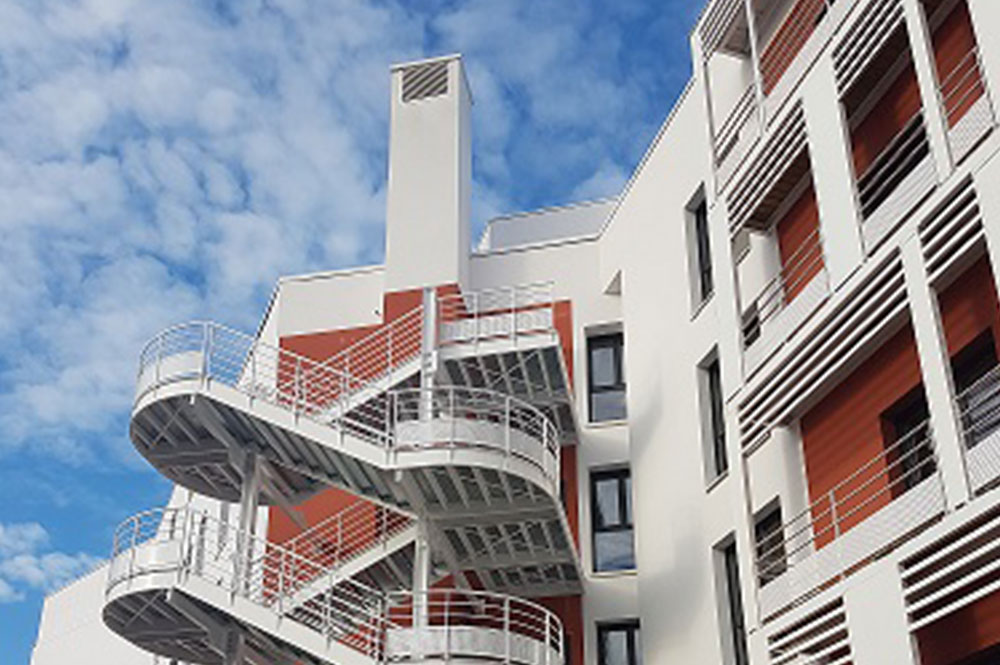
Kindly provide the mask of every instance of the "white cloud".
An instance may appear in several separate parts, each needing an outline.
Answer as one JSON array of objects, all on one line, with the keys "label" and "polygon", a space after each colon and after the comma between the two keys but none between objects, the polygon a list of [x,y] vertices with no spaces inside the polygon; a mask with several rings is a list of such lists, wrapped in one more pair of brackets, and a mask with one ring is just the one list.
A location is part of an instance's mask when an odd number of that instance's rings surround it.
[{"label": "white cloud", "polygon": [[622,26],[596,20],[594,7],[532,1],[432,3],[422,16],[402,1],[276,0],[268,3],[138,2],[131,0],[40,0],[28,3],[0,3],[0,236],[0,455],[29,450],[72,463],[140,463],[123,435],[138,350],[159,328],[190,318],[213,318],[252,331],[277,276],[380,260],[385,191],[389,63],[422,56],[429,43],[435,52],[464,51],[475,98],[476,211],[482,216],[524,207],[523,200],[606,194],[625,178],[614,152],[634,138],[641,106],[624,102],[641,94],[633,77],[621,75]]},{"label": "white cloud", "polygon": [[20,601],[26,597],[25,588],[46,592],[59,587],[94,568],[101,560],[85,553],[69,554],[56,551],[43,551],[50,541],[47,531],[37,522],[0,524],[0,604]]}]

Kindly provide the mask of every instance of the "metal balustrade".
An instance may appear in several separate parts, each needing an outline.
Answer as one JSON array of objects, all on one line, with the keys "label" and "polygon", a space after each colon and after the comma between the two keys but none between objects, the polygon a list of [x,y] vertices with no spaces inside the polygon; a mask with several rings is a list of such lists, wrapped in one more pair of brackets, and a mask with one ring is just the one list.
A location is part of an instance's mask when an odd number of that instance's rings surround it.
[{"label": "metal balustrade", "polygon": [[[197,588],[184,584],[192,577],[298,624],[349,647],[377,662],[414,660],[416,656],[483,659],[526,665],[562,665],[562,627],[558,618],[542,606],[513,597],[493,593],[446,589],[429,591],[423,594],[395,593],[388,595],[350,579],[338,579],[331,572],[291,550],[243,531],[204,512],[188,508],[166,508],[142,512],[122,522],[115,530],[106,594],[109,605],[133,593],[132,583],[147,577],[157,577],[165,586],[178,586],[197,598]],[[326,585],[314,586],[307,601],[294,600],[303,574],[312,579],[328,578]],[[188,640],[193,638],[190,626],[178,627]],[[127,624],[117,624],[125,638],[129,636]]]},{"label": "metal balustrade", "polygon": [[438,345],[443,347],[458,344],[519,337],[552,331],[554,327],[554,310],[553,283],[547,282],[513,287],[503,287],[439,297],[437,301]]},{"label": "metal balustrade", "polygon": [[[401,389],[360,394],[368,386],[327,365],[263,342],[215,323],[197,322],[168,328],[151,341],[141,353],[137,402],[146,394],[177,381],[195,380],[205,384],[220,384],[361,439],[392,452],[413,451],[425,446],[488,449],[522,459],[539,468],[558,491],[559,482],[559,431],[541,410],[518,398],[487,389],[442,386],[420,389]],[[496,310],[483,308],[481,300],[467,314],[483,335],[482,325]],[[546,306],[515,299],[514,315],[518,316],[527,307]],[[507,334],[528,334],[514,327]]]},{"label": "metal balustrade", "polygon": [[780,24],[775,30],[767,44],[761,49],[760,66],[761,79],[765,94],[769,94],[778,84],[781,78],[819,25],[833,4],[832,0],[799,0],[792,4]]},{"label": "metal balustrade", "polygon": [[749,310],[755,313],[755,321],[744,332],[744,347],[751,347],[761,336],[761,331],[765,328],[800,295],[813,279],[825,272],[825,264],[820,232],[818,226],[787,259],[775,275],[762,289],[751,305]]},{"label": "metal balustrade", "polygon": [[979,47],[975,46],[962,57],[948,73],[940,72],[939,92],[954,160],[961,161],[978,142],[988,134],[997,122],[987,91]]},{"label": "metal balustrade", "polygon": [[759,543],[756,561],[757,572],[761,585],[759,597],[763,616],[770,616],[785,607],[854,572],[889,548],[893,547],[944,510],[944,497],[929,422],[925,422],[900,438],[827,491],[805,510],[784,523],[781,528]]},{"label": "metal balustrade", "polygon": [[969,482],[973,492],[979,493],[993,486],[1000,477],[1000,365],[988,372],[957,396],[957,401],[964,441],[963,450]]},{"label": "metal balustrade", "polygon": [[923,110],[921,109],[908,119],[901,129],[857,178],[862,217],[868,220],[874,213],[902,183],[919,162],[930,155],[930,146],[924,123]]},{"label": "metal balustrade", "polygon": [[308,602],[286,606],[289,596],[299,589],[299,580],[303,575],[315,579],[325,574],[323,568],[289,550],[247,533],[204,512],[186,508],[165,508],[140,513],[122,522],[115,531],[106,595],[112,601],[129,593],[129,584],[139,578],[166,573],[178,575],[173,579],[194,577],[277,614],[287,616],[321,634],[373,658],[381,658],[384,629],[383,616],[384,598],[380,592],[352,580],[337,580],[330,574],[330,583],[321,588]]},{"label": "metal balustrade", "polygon": [[513,597],[487,592],[452,589],[435,589],[423,593],[401,592],[389,594],[387,606],[385,655],[388,662],[420,662],[426,659],[449,661],[453,659],[481,660],[526,665],[556,665],[563,662],[564,654],[562,624],[558,617],[541,605]]},{"label": "metal balustrade", "polygon": [[327,569],[339,568],[345,564],[375,549],[385,546],[396,536],[404,532],[415,523],[408,515],[362,499],[331,515],[299,534],[281,543],[282,548],[293,552]]}]

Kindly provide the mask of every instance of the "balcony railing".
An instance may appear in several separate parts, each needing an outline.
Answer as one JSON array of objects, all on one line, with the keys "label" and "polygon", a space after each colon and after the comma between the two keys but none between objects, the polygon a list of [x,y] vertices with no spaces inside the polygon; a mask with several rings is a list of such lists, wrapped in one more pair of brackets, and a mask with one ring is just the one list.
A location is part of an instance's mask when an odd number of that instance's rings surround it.
[{"label": "balcony railing", "polygon": [[141,513],[122,522],[115,531],[107,588],[109,597],[119,592],[127,594],[131,580],[167,573],[182,573],[169,579],[191,576],[280,615],[292,612],[295,621],[374,658],[381,657],[384,631],[383,611],[385,599],[380,592],[352,580],[336,580],[331,576],[328,584],[305,603],[287,604],[291,595],[301,588],[302,577],[314,580],[326,574],[323,568],[291,551],[240,530],[206,513],[187,508],[164,508]]},{"label": "balcony railing", "polygon": [[[448,589],[434,590],[415,595],[408,592],[386,594],[350,579],[338,579],[333,573],[287,548],[242,531],[204,512],[186,508],[167,508],[143,512],[122,522],[115,530],[107,587],[109,603],[132,592],[132,582],[145,578],[157,578],[167,585],[181,584],[193,577],[234,598],[240,598],[356,650],[378,662],[406,662],[428,658],[485,659],[521,665],[563,665],[562,625],[558,617],[542,606],[518,598],[487,592]],[[303,577],[325,583],[310,585],[308,598],[299,598]],[[189,625],[178,629],[191,638]],[[118,625],[126,638],[129,626]],[[238,621],[241,617],[238,609],[231,609]],[[169,634],[169,627],[160,626],[161,633]]]},{"label": "balcony railing", "polygon": [[968,476],[972,492],[979,493],[994,486],[1000,477],[1000,366],[996,366],[957,396],[964,441],[964,451]]},{"label": "balcony railing", "polygon": [[449,662],[454,659],[470,659],[529,665],[560,665],[563,661],[563,631],[560,619],[541,605],[513,597],[485,592],[450,589],[441,589],[421,593],[401,592],[388,595],[386,661],[391,662]]},{"label": "balcony railing", "polygon": [[929,423],[925,423],[910,431],[826,492],[803,512],[793,517],[758,547],[757,566],[758,577],[762,582],[759,597],[763,616],[770,616],[839,579],[854,572],[883,552],[897,544],[944,510],[944,498]]},{"label": "balcony railing", "polygon": [[833,0],[799,0],[794,3],[765,47],[761,50],[760,67],[762,84],[765,94],[770,94],[827,13]]},{"label": "balcony railing", "polygon": [[954,159],[959,162],[991,131],[996,122],[995,116],[987,92],[979,48],[974,46],[954,67],[950,72],[941,74],[940,93]]},{"label": "balcony railing", "polygon": [[440,297],[438,301],[438,345],[443,346],[525,337],[554,330],[554,285],[550,282],[520,286],[489,289]]},{"label": "balcony railing", "polygon": [[868,250],[872,251],[936,185],[936,172],[924,121],[923,110],[919,109],[905,124],[902,128],[858,177],[857,182],[859,200],[864,223],[863,233]]},{"label": "balcony railing", "polygon": [[293,552],[327,569],[338,568],[372,550],[387,545],[389,541],[412,525],[413,521],[409,516],[373,503],[360,500],[335,513],[294,537],[281,544],[282,548]]},{"label": "balcony railing", "polygon": [[211,322],[198,322],[169,328],[150,342],[141,354],[137,402],[148,393],[178,381],[197,381],[202,385],[221,384],[248,396],[281,407],[295,415],[355,436],[396,454],[431,448],[491,451],[536,467],[558,491],[560,475],[560,431],[541,410],[521,399],[487,389],[447,386],[382,391],[358,396],[349,378],[323,364],[266,343]]},{"label": "balcony railing", "polygon": [[817,227],[788,258],[777,274],[763,288],[748,309],[748,318],[744,323],[743,335],[746,361],[750,370],[756,367],[808,318],[818,304],[829,292],[820,232]]}]

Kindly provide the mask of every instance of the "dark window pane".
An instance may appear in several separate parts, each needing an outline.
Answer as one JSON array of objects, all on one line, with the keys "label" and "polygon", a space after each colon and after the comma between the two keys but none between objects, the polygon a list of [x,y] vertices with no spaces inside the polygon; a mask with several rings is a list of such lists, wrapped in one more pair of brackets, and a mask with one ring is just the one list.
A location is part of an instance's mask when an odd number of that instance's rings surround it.
[{"label": "dark window pane", "polygon": [[762,587],[785,572],[787,565],[782,524],[782,513],[779,505],[770,510],[759,518],[755,525],[755,541],[757,554],[759,578],[759,583]]},{"label": "dark window pane", "polygon": [[624,631],[615,630],[603,632],[602,658],[603,665],[630,665],[628,650],[628,634]]},{"label": "dark window pane", "polygon": [[588,339],[588,381],[590,408],[590,419],[595,422],[622,419],[626,416],[625,405],[625,384],[623,364],[623,335],[619,333],[605,335],[593,336]]},{"label": "dark window pane", "polygon": [[596,392],[591,395],[591,419],[596,422],[614,420],[620,420],[626,418],[626,402],[625,391],[615,391]]},{"label": "dark window pane", "polygon": [[618,623],[601,625],[598,626],[598,665],[641,665],[641,649],[639,637],[639,624],[636,620]]},{"label": "dark window pane", "polygon": [[633,537],[632,529],[600,532],[595,534],[595,567],[597,571],[631,570],[635,568]]},{"label": "dark window pane", "polygon": [[621,526],[621,508],[619,504],[619,483],[617,478],[613,477],[595,481],[595,512],[596,528],[601,529],[611,526]]},{"label": "dark window pane", "polygon": [[735,544],[731,544],[723,550],[727,597],[729,607],[730,623],[732,634],[733,655],[736,665],[748,665],[749,663],[744,616],[742,605],[740,577]]},{"label": "dark window pane", "polygon": [[707,205],[703,200],[694,211],[694,225],[695,229],[699,284],[699,294],[702,300],[706,299],[712,294],[713,286],[712,268],[707,209]]},{"label": "dark window pane", "polygon": [[624,515],[624,519],[627,524],[633,524],[632,509],[631,480],[630,475],[624,479],[624,502],[625,506]]}]

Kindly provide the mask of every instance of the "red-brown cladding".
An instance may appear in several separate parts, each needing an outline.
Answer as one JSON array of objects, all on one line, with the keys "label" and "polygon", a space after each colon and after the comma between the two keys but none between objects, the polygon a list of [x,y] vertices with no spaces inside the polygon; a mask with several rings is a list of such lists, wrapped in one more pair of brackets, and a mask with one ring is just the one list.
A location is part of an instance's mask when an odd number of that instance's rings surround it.
[{"label": "red-brown cladding", "polygon": [[995,283],[988,259],[985,255],[971,266],[937,297],[949,356],[953,356],[987,329],[991,330],[998,357],[1000,357],[1000,312]]},{"label": "red-brown cladding", "polygon": [[[827,544],[834,538],[827,517],[819,517],[827,508],[823,501],[835,486],[884,452],[885,441],[880,416],[884,411],[920,384],[921,374],[912,329],[908,324],[890,339],[801,419],[801,428],[809,493],[812,502],[820,502],[815,513],[817,531],[824,531],[817,538],[818,547]],[[883,491],[870,503],[840,524],[841,532],[851,528],[891,501],[890,493]],[[869,496],[887,487],[883,475],[864,489]],[[871,468],[864,478],[869,481],[879,469]],[[853,489],[846,486],[837,496],[844,496]]]},{"label": "red-brown cladding", "polygon": [[942,93],[947,121],[952,127],[960,121],[968,111],[985,93],[977,59],[973,55],[973,51],[976,47],[976,40],[966,1],[962,0],[956,4],[949,14],[934,31],[932,38],[939,83],[942,87]]},{"label": "red-brown cladding", "polygon": [[811,182],[776,226],[783,281],[785,287],[784,296],[786,304],[791,302],[823,268],[823,259],[821,245],[818,238],[819,214],[814,189]]},{"label": "red-brown cladding", "polygon": [[1000,642],[1000,592],[995,592],[917,631],[916,635],[921,665],[952,665],[963,662],[964,658]]},{"label": "red-brown cladding", "polygon": [[921,108],[920,92],[913,65],[908,63],[864,119],[851,132],[852,150],[855,172],[859,176],[865,173],[872,163],[900,132]]}]

